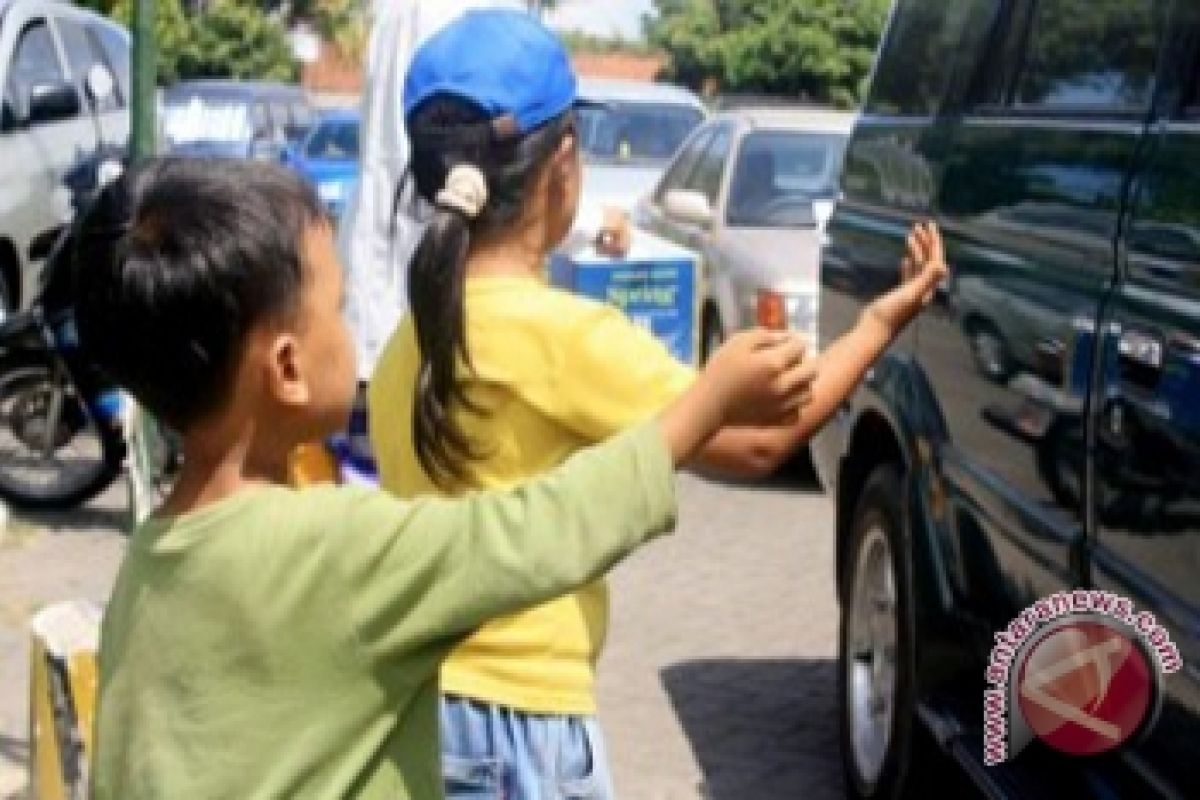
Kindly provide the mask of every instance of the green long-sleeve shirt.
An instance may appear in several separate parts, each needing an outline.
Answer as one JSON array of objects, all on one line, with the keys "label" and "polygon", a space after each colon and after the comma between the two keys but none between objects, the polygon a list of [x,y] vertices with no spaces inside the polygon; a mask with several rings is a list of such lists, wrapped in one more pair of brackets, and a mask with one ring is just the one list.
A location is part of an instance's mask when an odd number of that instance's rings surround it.
[{"label": "green long-sleeve shirt", "polygon": [[657,426],[647,425],[573,458],[556,472],[511,492],[405,504],[376,491],[341,489],[257,488],[178,519],[153,519],[134,533],[103,622],[100,659],[101,678],[93,784],[96,800],[235,798],[439,798],[437,683],[438,665],[457,642],[487,619],[550,599],[594,579],[647,539],[674,525],[675,499],[672,465]]}]

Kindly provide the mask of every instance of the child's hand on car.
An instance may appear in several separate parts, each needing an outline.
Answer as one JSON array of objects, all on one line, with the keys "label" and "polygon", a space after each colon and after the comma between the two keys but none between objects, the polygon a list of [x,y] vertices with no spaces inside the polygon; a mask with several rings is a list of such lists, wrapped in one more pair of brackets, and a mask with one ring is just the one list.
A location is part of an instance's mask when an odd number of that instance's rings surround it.
[{"label": "child's hand on car", "polygon": [[901,264],[902,277],[900,285],[871,304],[868,311],[894,335],[902,329],[932,301],[939,285],[949,277],[950,272],[945,260],[943,242],[936,224],[931,221],[915,224],[907,240],[907,253]]}]

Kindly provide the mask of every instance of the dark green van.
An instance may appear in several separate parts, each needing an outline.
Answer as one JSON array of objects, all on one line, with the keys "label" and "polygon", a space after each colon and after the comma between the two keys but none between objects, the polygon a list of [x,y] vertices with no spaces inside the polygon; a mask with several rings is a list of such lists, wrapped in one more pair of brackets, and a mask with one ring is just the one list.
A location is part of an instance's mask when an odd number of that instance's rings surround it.
[{"label": "dark green van", "polygon": [[[868,101],[847,152],[840,204],[822,262],[821,337],[826,343],[852,325],[864,303],[895,282],[905,234],[914,219],[936,217],[946,237],[953,274],[929,311],[896,345],[813,448],[814,461],[837,509],[837,575],[842,611],[839,683],[847,790],[855,797],[938,796],[935,749],[950,755],[989,797],[1200,798],[1200,3],[1195,0],[897,0],[879,56]],[[1063,617],[1040,617],[1013,639],[1013,622],[1048,598],[1075,598],[1084,598]],[[1099,630],[1117,636],[1111,652],[1088,646]],[[1052,646],[1075,655],[1047,662]]]}]

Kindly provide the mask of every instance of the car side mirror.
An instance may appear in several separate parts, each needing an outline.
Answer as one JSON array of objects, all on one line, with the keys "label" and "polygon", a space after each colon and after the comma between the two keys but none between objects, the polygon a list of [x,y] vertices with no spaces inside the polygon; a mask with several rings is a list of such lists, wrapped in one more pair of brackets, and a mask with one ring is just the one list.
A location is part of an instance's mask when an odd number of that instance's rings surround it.
[{"label": "car side mirror", "polygon": [[53,84],[39,84],[32,87],[27,96],[23,114],[18,114],[22,124],[33,125],[65,120],[78,115],[82,110],[79,95],[74,85],[68,82]]},{"label": "car side mirror", "polygon": [[664,208],[668,217],[676,221],[705,228],[710,227],[713,223],[715,215],[707,197],[699,192],[675,190],[668,193],[665,199]]}]

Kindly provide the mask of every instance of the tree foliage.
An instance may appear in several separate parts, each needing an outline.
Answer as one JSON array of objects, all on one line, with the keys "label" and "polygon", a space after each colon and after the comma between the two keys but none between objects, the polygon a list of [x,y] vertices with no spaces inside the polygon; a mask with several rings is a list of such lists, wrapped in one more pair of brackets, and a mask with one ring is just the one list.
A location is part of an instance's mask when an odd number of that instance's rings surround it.
[{"label": "tree foliage", "polygon": [[[203,11],[193,15],[186,13],[179,0],[156,0],[155,26],[157,49],[158,82],[166,86],[178,80],[193,78],[226,78],[279,80],[286,81],[294,79],[297,69],[285,27],[278,19],[266,13],[260,5],[246,0],[216,0]],[[127,26],[131,25],[134,0],[115,0],[108,10],[111,16]],[[103,5],[102,0],[93,0],[95,5]]]},{"label": "tree foliage", "polygon": [[177,57],[180,77],[255,79],[290,81],[296,77],[296,66],[286,30],[278,21],[269,17],[256,5],[235,0],[219,0],[206,11],[192,18],[192,37]]},{"label": "tree foliage", "polygon": [[648,18],[645,31],[651,43],[663,49],[670,57],[669,77],[698,89],[714,80],[723,92],[785,95],[811,101],[850,107],[860,100],[891,0],[655,0],[657,16]]}]

